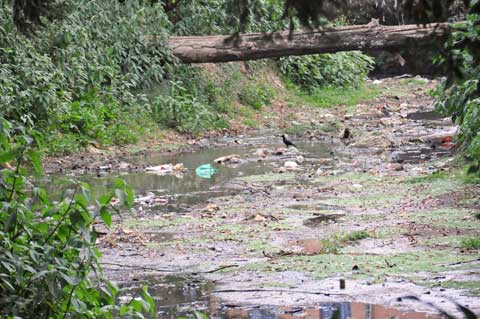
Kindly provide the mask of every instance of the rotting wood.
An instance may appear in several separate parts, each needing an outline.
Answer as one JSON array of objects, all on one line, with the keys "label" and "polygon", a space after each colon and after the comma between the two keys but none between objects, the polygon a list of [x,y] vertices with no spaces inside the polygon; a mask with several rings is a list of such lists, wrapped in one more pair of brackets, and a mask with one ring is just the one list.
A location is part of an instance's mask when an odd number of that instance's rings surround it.
[{"label": "rotting wood", "polygon": [[287,56],[358,50],[366,51],[383,50],[392,50],[409,47],[418,47],[431,45],[435,40],[442,39],[449,33],[448,23],[439,23],[424,26],[416,25],[391,26],[373,25],[356,25],[318,30],[308,30],[296,31],[290,34],[289,31],[284,31],[269,33],[261,33],[243,34],[236,36],[192,36],[170,37],[168,44],[177,58],[186,63],[194,63],[242,61]]}]

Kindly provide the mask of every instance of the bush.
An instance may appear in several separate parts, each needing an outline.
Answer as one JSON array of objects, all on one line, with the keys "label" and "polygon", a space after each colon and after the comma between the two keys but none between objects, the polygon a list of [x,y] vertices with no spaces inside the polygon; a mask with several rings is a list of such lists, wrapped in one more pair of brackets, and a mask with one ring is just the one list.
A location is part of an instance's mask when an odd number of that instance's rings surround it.
[{"label": "bush", "polygon": [[[79,137],[71,142],[97,139],[104,144],[121,143],[132,140],[131,130],[124,129],[138,120],[120,114],[138,114],[137,110],[141,110],[144,118],[148,117],[146,96],[141,92],[147,87],[162,81],[175,62],[165,44],[170,24],[160,4],[147,5],[140,1],[129,0],[122,3],[116,0],[94,1],[66,0],[66,7],[71,9],[64,18],[45,23],[44,27],[28,37],[16,31],[13,23],[10,0],[0,4],[0,41],[2,45],[0,49],[0,103],[5,116],[13,120],[19,120],[28,113],[40,130],[51,133],[54,138],[74,132]],[[155,40],[148,41],[147,35],[157,36]]]},{"label": "bush", "polygon": [[373,68],[374,60],[370,57],[360,52],[355,51],[353,52],[341,52],[333,54],[319,54],[315,55],[286,57],[280,59],[280,70],[290,81],[308,91],[313,91],[316,89],[327,86],[357,86],[363,83],[366,78],[368,72]]},{"label": "bush", "polygon": [[214,120],[214,116],[207,106],[200,101],[182,86],[183,82],[172,82],[170,93],[167,95],[161,95],[156,98],[152,104],[152,111],[157,122],[171,128],[175,128],[181,132],[197,134],[212,126]]},{"label": "bush", "polygon": [[468,15],[466,20],[453,25],[453,32],[446,44],[446,50],[447,54],[439,60],[440,63],[448,66],[452,73],[441,84],[436,91],[437,100],[436,105],[437,110],[446,115],[451,116],[455,123],[459,125],[459,141],[466,152],[467,156],[471,163],[469,170],[470,173],[480,174],[480,53],[479,49],[480,29],[477,27],[480,22],[480,12],[476,12]]},{"label": "bush", "polygon": [[132,298],[128,303],[120,305],[118,301],[122,291],[114,284],[103,279],[101,269],[99,265],[100,253],[95,246],[97,235],[94,224],[102,222],[109,226],[112,222],[111,211],[119,208],[111,203],[114,196],[120,200],[121,205],[128,207],[133,203],[133,193],[122,180],[117,180],[115,192],[103,195],[93,206],[89,186],[83,183],[76,183],[72,189],[66,190],[58,201],[52,201],[44,189],[36,186],[27,171],[41,173],[41,164],[35,148],[39,141],[32,138],[23,126],[6,120],[0,115],[0,168],[9,162],[15,168],[1,171],[0,184],[0,296],[0,318],[119,318],[143,318],[142,311],[155,315],[154,302],[144,287],[141,298]]},{"label": "bush", "polygon": [[240,102],[246,105],[250,106],[256,110],[260,110],[263,106],[270,105],[275,96],[275,92],[273,88],[265,84],[258,82],[247,82],[242,88],[239,95]]}]

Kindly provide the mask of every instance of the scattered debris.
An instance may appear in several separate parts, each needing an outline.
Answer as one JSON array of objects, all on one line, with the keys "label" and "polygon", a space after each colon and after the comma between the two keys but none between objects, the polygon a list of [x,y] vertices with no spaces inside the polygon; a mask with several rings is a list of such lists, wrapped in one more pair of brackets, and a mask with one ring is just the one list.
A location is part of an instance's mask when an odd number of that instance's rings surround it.
[{"label": "scattered debris", "polygon": [[235,155],[231,155],[220,157],[214,160],[215,163],[220,164],[237,164],[241,162],[241,158],[240,155],[233,154]]},{"label": "scattered debris", "polygon": [[297,170],[299,166],[297,163],[298,162],[292,161],[287,161],[284,163],[284,167],[288,170]]},{"label": "scattered debris", "polygon": [[182,173],[186,171],[185,166],[181,163],[175,165],[171,164],[166,164],[155,166],[146,167],[145,170],[148,172],[154,173],[160,175],[165,175],[177,173]]}]

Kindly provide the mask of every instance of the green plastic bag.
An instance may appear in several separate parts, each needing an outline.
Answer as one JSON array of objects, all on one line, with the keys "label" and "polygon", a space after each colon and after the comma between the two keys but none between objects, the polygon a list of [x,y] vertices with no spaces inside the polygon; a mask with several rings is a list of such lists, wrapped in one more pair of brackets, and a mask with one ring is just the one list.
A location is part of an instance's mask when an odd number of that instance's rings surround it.
[{"label": "green plastic bag", "polygon": [[205,164],[196,168],[196,175],[202,178],[210,179],[216,172],[218,170],[216,169],[210,164]]}]

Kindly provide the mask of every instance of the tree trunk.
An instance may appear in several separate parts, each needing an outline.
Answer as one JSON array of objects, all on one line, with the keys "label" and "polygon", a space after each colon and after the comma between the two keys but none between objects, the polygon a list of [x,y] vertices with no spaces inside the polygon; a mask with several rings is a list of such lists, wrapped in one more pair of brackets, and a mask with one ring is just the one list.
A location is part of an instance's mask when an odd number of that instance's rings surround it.
[{"label": "tree trunk", "polygon": [[415,25],[393,26],[383,26],[373,23],[365,25],[356,25],[337,28],[310,31],[306,30],[289,33],[288,31],[269,33],[262,33],[244,34],[237,36],[195,36],[173,37],[169,38],[169,44],[175,56],[185,63],[195,63],[241,61],[296,55],[300,55],[358,50],[364,51],[397,49],[412,46],[417,47],[431,45],[433,41],[444,37],[448,32],[448,25],[444,23],[434,25],[420,26]]}]

